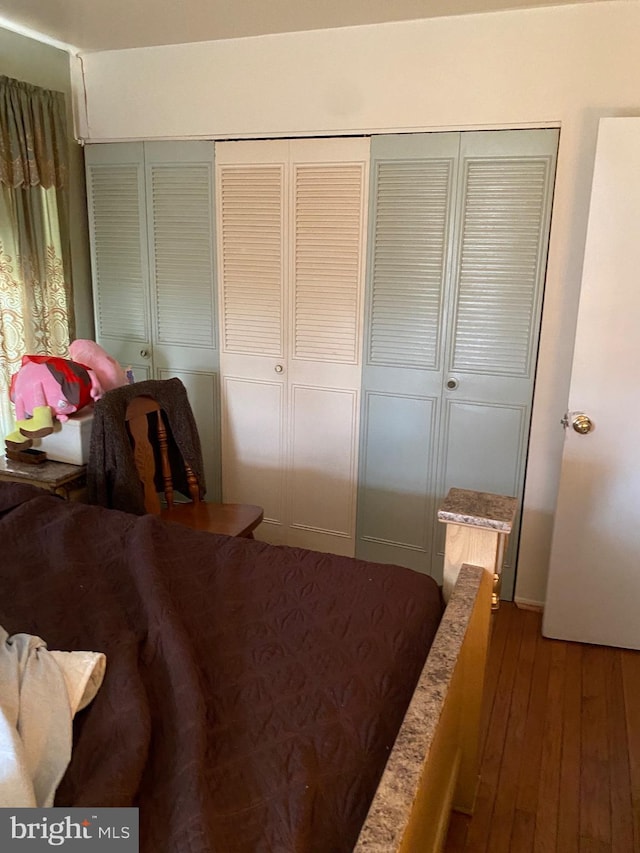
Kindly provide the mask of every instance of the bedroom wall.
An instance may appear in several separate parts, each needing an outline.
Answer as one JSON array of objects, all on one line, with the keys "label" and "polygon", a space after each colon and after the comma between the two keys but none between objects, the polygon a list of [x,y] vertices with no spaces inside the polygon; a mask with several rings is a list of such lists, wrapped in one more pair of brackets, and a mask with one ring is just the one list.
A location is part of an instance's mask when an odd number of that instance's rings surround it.
[{"label": "bedroom wall", "polygon": [[640,113],[640,3],[634,0],[601,3],[390,24],[187,45],[85,54],[74,69],[79,104],[83,105],[85,84],[87,112],[80,115],[80,133],[91,141],[148,138],[223,138],[560,125],[561,135],[537,383],[535,396],[516,593],[518,602],[543,603],[563,436],[560,419],[566,407],[598,117]]},{"label": "bedroom wall", "polygon": [[0,28],[0,74],[46,88],[64,92],[66,96],[69,129],[70,177],[70,231],[72,274],[74,286],[74,303],[76,318],[77,337],[93,337],[93,311],[92,304],[83,156],[81,147],[75,141],[73,133],[73,122],[71,96],[72,91],[69,56],[66,51],[5,29]]}]

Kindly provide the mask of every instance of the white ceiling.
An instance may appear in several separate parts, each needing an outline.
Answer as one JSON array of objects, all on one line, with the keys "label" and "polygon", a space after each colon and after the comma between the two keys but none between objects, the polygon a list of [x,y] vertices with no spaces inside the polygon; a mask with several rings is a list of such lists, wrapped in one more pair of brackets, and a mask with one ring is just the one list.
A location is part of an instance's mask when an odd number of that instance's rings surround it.
[{"label": "white ceiling", "polygon": [[214,40],[307,30],[322,29],[454,15],[591,2],[598,0],[0,0],[0,25],[21,32],[42,34],[50,40],[74,47],[82,51],[116,49]]}]

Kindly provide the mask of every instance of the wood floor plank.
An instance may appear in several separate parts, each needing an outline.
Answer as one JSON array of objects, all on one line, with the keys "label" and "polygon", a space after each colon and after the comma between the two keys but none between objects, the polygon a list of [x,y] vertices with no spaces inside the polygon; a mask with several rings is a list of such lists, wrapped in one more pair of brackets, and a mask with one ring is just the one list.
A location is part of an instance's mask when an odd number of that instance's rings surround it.
[{"label": "wood floor plank", "polygon": [[630,783],[632,803],[632,815],[634,839],[634,851],[640,851],[640,652],[623,651],[620,656],[623,684],[629,760]]},{"label": "wood floor plank", "polygon": [[583,646],[577,643],[568,643],[566,651],[564,682],[563,713],[563,741],[560,772],[559,811],[557,849],[559,853],[578,849],[580,829],[580,778],[581,756],[581,728],[580,721],[582,709],[582,660]]},{"label": "wood floor plank", "polygon": [[499,675],[505,650],[510,633],[512,621],[518,617],[517,608],[512,603],[503,603],[500,609],[491,615],[491,632],[489,652],[486,668],[483,709],[481,719],[481,735],[480,754],[482,757],[489,728],[489,720],[492,715],[494,701],[497,688]]},{"label": "wood floor plank", "polygon": [[514,817],[511,839],[511,853],[532,853],[534,849],[535,823],[536,818],[535,813],[516,809]]},{"label": "wood floor plank", "polygon": [[[515,610],[505,612],[505,618],[509,613],[509,637],[504,649],[489,721],[481,765],[482,769],[476,806],[473,818],[468,830],[466,850],[470,853],[483,853],[487,850],[496,795],[505,746],[506,733],[511,705],[512,692],[516,674],[523,624]],[[515,618],[510,618],[512,612]]]},{"label": "wood floor plank", "polygon": [[472,817],[453,816],[444,851],[450,853],[640,853],[640,653],[548,639],[541,636],[539,616],[510,606],[501,608],[494,621],[487,673],[488,681],[483,714],[484,737],[477,807]]},{"label": "wood floor plank", "polygon": [[624,853],[621,851],[614,851],[610,844],[587,837],[581,837],[579,841],[578,853]]},{"label": "wood floor plank", "polygon": [[549,640],[551,657],[546,694],[546,711],[544,717],[544,730],[541,745],[541,758],[539,774],[538,804],[535,827],[535,853],[555,853],[558,832],[560,780],[564,717],[563,702],[567,644],[563,642]]},{"label": "wood floor plank", "polygon": [[511,700],[505,735],[504,751],[500,769],[489,839],[489,850],[493,853],[508,853],[511,849],[511,837],[514,820],[525,738],[527,715],[529,705],[539,620],[537,613],[529,611],[519,615],[522,625],[522,633],[511,694]]},{"label": "wood floor plank", "polygon": [[629,754],[629,744],[626,728],[626,716],[621,656],[620,651],[612,650],[605,670],[610,764],[611,844],[613,850],[634,850],[634,836]]},{"label": "wood floor plank", "polygon": [[582,727],[581,770],[580,777],[580,836],[584,839],[590,839],[607,844],[611,844],[611,819],[609,789],[609,751],[605,670],[605,661],[608,650],[595,646],[585,646],[583,654],[582,709],[581,723]]},{"label": "wood floor plank", "polygon": [[543,737],[551,652],[553,642],[542,637],[540,630],[541,618],[539,614],[538,619],[538,632],[526,731],[522,759],[526,772],[521,773],[518,785],[517,809],[535,815],[538,802],[539,772],[542,755],[541,745]]}]

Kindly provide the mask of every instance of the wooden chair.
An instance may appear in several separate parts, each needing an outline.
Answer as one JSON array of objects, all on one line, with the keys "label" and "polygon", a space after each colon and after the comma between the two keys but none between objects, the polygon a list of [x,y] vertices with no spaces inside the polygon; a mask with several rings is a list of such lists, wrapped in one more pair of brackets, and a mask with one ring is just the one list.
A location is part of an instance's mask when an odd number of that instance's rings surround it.
[{"label": "wooden chair", "polygon": [[[188,464],[182,460],[190,498],[189,502],[176,502],[175,497],[174,480],[169,449],[169,439],[161,408],[157,401],[147,396],[137,396],[128,404],[125,415],[131,439],[136,467],[144,490],[144,501],[147,512],[161,516],[165,520],[183,524],[194,529],[233,536],[253,538],[253,531],[263,519],[263,509],[256,505],[208,502],[200,500],[200,489],[196,476]],[[161,478],[166,506],[163,508],[157,488],[158,472]],[[152,443],[152,435],[157,435],[157,448]],[[149,430],[151,418],[156,430]],[[160,472],[156,471],[158,459],[160,464]]]}]

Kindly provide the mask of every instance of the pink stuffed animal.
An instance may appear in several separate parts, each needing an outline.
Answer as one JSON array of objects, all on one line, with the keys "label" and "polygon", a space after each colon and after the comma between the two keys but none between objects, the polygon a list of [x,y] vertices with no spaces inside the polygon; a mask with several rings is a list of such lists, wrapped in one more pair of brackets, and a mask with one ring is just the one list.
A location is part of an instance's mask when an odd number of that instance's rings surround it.
[{"label": "pink stuffed animal", "polygon": [[24,355],[20,370],[11,378],[10,397],[15,406],[17,423],[14,431],[4,439],[10,449],[24,449],[31,446],[33,437],[42,437],[53,432],[53,417],[63,422],[72,414],[99,399],[105,391],[128,383],[126,374],[115,360],[97,343],[87,340],[73,341],[70,348],[73,360],[52,356]]},{"label": "pink stuffed animal", "polygon": [[101,388],[101,393],[93,399],[98,399],[106,391],[128,384],[126,373],[117,361],[98,344],[92,340],[81,339],[73,341],[70,345],[69,350],[72,360],[85,366],[93,373],[97,381],[97,387]]}]

